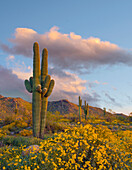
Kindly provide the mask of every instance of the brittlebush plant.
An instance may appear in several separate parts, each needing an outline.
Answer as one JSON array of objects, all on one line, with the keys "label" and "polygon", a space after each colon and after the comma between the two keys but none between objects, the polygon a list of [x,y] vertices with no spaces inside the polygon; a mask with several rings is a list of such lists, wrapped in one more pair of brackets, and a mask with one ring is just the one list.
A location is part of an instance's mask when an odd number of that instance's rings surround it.
[{"label": "brittlebush plant", "polygon": [[32,153],[26,156],[22,156],[22,152],[26,146],[22,146],[18,148],[5,148],[0,155],[1,165],[1,169],[27,169],[60,170],[70,170],[68,169],[76,170],[80,169],[83,170],[87,169],[92,170],[101,170],[108,169],[112,170],[116,169],[123,170],[130,170],[132,166],[131,155],[132,157],[132,148],[128,148],[131,142],[130,140],[127,141],[128,138],[132,140],[132,136],[129,131],[129,136],[127,136],[127,133],[124,133],[125,136],[123,141],[117,134],[111,132],[108,128],[104,128],[104,126],[99,126],[95,127],[88,125],[83,126],[78,124],[78,125],[72,128],[65,129],[65,132],[57,133],[51,138],[46,139],[48,140],[43,140],[40,144],[40,149],[38,153]]}]

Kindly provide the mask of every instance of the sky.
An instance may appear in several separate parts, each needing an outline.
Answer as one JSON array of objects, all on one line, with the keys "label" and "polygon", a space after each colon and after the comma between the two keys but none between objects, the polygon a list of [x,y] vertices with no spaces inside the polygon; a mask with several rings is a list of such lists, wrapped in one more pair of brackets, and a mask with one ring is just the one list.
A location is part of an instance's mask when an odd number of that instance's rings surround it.
[{"label": "sky", "polygon": [[40,49],[40,57],[43,48],[48,48],[48,72],[55,81],[55,86],[53,92],[49,98],[50,101],[55,100],[67,99],[71,102],[78,104],[78,96],[81,96],[84,105],[84,99],[91,106],[110,109],[112,113],[116,112],[120,113],[129,114],[132,110],[132,80],[131,76],[132,70],[132,8],[132,0],[109,0],[66,0],[50,0],[49,1],[41,0],[36,1],[26,0],[21,1],[15,0],[6,0],[0,2],[0,19],[1,23],[0,28],[0,94],[9,97],[20,97],[27,101],[31,101],[32,95],[27,92],[24,86],[24,80],[29,79],[33,71],[33,43],[38,41]]}]

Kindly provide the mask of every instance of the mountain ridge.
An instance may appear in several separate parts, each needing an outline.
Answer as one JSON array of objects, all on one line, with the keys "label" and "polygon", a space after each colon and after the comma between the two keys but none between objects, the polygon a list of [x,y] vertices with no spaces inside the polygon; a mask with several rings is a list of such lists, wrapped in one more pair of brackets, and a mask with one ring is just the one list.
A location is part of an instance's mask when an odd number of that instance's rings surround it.
[{"label": "mountain ridge", "polygon": [[[0,96],[0,118],[2,118],[7,115],[10,114],[15,114],[15,110],[16,104],[17,102],[17,105],[18,113],[21,114],[25,112],[29,114],[33,113],[32,112],[32,104],[19,97],[15,98],[11,97],[5,97],[1,95]],[[56,111],[60,112],[60,114],[68,114],[72,113],[75,114],[79,114],[79,110],[78,105],[71,102],[66,99],[61,99],[63,100],[53,101],[49,101],[48,104],[48,108],[47,110],[53,113],[57,112]],[[89,115],[92,115],[96,117],[104,117],[104,110],[100,108],[91,106],[89,106]],[[122,113],[117,113],[113,114],[109,112],[106,112],[106,116],[116,116],[118,115],[123,117],[127,117],[128,116]],[[83,112],[84,106],[82,106],[82,115],[84,115],[84,110]]]}]

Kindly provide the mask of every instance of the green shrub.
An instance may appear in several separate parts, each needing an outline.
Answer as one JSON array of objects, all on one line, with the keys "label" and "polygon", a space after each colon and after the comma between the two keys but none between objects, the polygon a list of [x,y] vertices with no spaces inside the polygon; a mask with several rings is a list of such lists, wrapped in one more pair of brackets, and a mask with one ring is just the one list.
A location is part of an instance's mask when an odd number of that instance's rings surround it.
[{"label": "green shrub", "polygon": [[26,145],[27,146],[35,144],[39,144],[42,140],[41,139],[30,137],[32,138],[24,137],[17,137],[11,136],[7,136],[2,139],[3,143],[3,144],[8,145],[17,146]]}]

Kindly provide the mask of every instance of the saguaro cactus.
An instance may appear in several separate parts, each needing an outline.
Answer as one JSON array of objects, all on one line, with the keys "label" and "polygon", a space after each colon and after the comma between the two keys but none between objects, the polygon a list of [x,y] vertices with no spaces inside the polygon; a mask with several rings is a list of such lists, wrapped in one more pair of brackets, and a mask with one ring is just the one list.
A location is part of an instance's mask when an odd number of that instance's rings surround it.
[{"label": "saguaro cactus", "polygon": [[104,106],[104,117],[106,114],[106,108]]},{"label": "saguaro cactus", "polygon": [[40,69],[40,59],[39,50],[39,46],[37,42],[35,42],[33,48],[34,55],[33,60],[33,77],[30,77],[29,80],[25,80],[25,85],[28,92],[32,93],[32,110],[33,128],[33,134],[35,137],[39,137],[43,138],[44,134],[45,123],[46,119],[47,107],[48,102],[48,98],[50,95],[53,89],[54,85],[54,80],[51,80],[50,74],[49,76],[48,73],[48,52],[46,48],[43,49],[42,55],[41,70]]},{"label": "saguaro cactus", "polygon": [[52,81],[50,75],[48,75],[48,52],[46,48],[44,50],[43,48],[42,56],[41,71],[41,86],[42,90],[41,95],[42,99],[41,103],[42,101],[41,111],[41,115],[40,130],[40,137],[43,138],[44,136],[44,131],[46,123],[47,106],[48,104],[48,98],[51,94],[54,86],[54,82],[55,83],[53,79]]},{"label": "saguaro cactus", "polygon": [[16,115],[18,112],[17,106],[17,102],[15,102],[15,111],[14,109]]},{"label": "saguaro cactus", "polygon": [[79,122],[81,122],[81,112],[82,100],[80,96],[79,97]]},{"label": "saguaro cactus", "polygon": [[85,119],[86,121],[86,117],[89,113],[89,107],[88,102],[86,105],[86,99],[85,102],[84,111],[85,115]]}]

